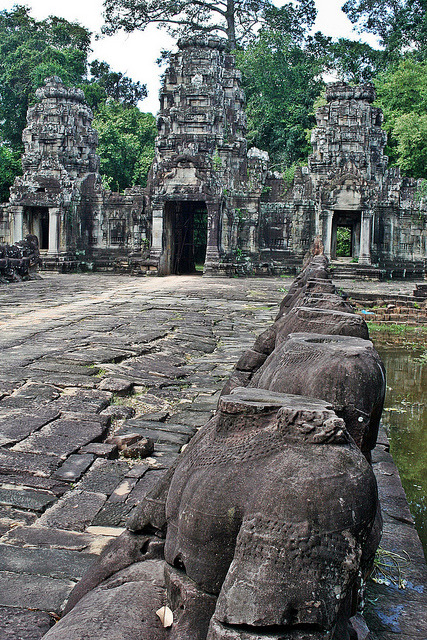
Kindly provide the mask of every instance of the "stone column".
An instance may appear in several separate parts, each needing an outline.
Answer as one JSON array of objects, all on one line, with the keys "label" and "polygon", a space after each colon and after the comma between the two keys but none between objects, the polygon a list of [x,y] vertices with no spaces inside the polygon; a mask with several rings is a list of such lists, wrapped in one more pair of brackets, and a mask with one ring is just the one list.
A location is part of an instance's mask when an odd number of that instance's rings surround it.
[{"label": "stone column", "polygon": [[333,219],[334,211],[326,211],[322,214],[324,219],[323,222],[323,237],[324,251],[325,255],[329,260],[331,259],[332,245],[332,235]]},{"label": "stone column", "polygon": [[359,264],[371,264],[371,236],[372,216],[372,212],[368,211],[363,211],[361,218],[360,246],[359,259]]},{"label": "stone column", "polygon": [[219,230],[220,202],[207,202],[207,246],[205,264],[205,270],[211,268],[212,265],[217,265],[219,262]]},{"label": "stone column", "polygon": [[10,208],[11,214],[11,226],[12,236],[11,240],[13,244],[23,239],[23,217],[24,207],[20,206],[14,206]]},{"label": "stone column", "polygon": [[152,236],[150,254],[150,259],[155,260],[159,260],[163,250],[163,207],[153,209],[152,218]]},{"label": "stone column", "polygon": [[56,255],[58,253],[59,243],[59,220],[60,210],[57,208],[49,208],[49,227],[48,250],[48,254],[52,255]]}]

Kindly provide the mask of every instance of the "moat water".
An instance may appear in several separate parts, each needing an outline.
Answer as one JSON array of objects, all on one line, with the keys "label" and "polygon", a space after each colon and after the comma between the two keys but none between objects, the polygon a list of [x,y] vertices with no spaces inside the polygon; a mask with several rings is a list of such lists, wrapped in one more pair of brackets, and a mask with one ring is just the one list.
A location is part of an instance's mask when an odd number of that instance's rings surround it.
[{"label": "moat water", "polygon": [[412,349],[406,344],[384,345],[382,339],[377,340],[373,335],[373,341],[385,364],[387,373],[387,391],[384,411],[382,420],[389,437],[392,455],[400,473],[401,479],[418,532],[427,557],[427,360],[420,350]]}]

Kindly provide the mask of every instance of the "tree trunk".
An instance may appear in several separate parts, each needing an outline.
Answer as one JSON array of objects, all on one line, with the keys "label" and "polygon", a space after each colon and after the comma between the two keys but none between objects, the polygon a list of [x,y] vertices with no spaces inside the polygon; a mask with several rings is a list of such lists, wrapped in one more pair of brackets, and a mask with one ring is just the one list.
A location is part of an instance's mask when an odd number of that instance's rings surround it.
[{"label": "tree trunk", "polygon": [[226,14],[227,26],[227,36],[229,49],[232,50],[236,49],[236,41],[235,18],[235,4],[234,0],[227,0],[227,10]]}]

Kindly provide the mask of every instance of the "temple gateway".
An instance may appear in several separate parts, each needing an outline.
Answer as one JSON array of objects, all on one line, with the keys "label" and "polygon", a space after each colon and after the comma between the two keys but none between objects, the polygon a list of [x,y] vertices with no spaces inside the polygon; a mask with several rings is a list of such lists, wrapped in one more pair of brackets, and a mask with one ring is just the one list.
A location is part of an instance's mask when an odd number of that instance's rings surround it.
[{"label": "temple gateway", "polygon": [[376,96],[372,84],[353,86],[338,82],[327,87],[325,105],[318,108],[308,164],[297,169],[291,183],[278,173],[270,170],[267,152],[246,146],[245,98],[233,56],[219,37],[196,37],[179,40],[177,53],[171,55],[161,91],[155,156],[146,188],[135,187],[120,194],[103,189],[100,178],[96,131],[92,127],[92,114],[80,89],[66,88],[58,77],[49,78],[37,93],[38,103],[28,110],[28,123],[24,133],[23,175],[15,179],[9,202],[0,208],[0,242],[17,242],[28,234],[37,235],[46,268],[68,269],[80,264],[99,269],[126,265],[135,271],[161,275],[189,273],[203,269],[204,275],[274,275],[296,271],[316,235],[322,238],[326,255],[335,262],[336,269],[370,277],[424,277],[427,265],[427,202],[422,196],[421,181],[400,176],[398,167],[388,168],[381,110],[373,105]]}]

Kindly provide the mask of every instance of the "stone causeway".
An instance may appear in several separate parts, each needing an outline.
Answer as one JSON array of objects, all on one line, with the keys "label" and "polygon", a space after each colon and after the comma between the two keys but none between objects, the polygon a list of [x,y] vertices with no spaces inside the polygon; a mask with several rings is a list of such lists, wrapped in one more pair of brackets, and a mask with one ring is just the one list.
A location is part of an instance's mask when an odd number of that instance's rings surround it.
[{"label": "stone causeway", "polygon": [[[214,279],[204,280],[199,276],[172,276],[164,278],[137,278],[92,274],[51,274],[30,283],[15,283],[0,290],[0,640],[40,640],[59,616],[74,585],[109,541],[121,534],[135,507],[174,462],[181,449],[214,412],[221,388],[240,356],[273,319],[292,278]],[[400,554],[404,548],[411,558],[405,591],[379,583],[369,587],[367,620],[371,630],[368,636],[361,627],[360,640],[426,640],[425,562],[385,433],[381,431],[373,461],[383,507],[384,529],[382,547]],[[132,433],[154,441],[154,452],[142,459],[132,457]],[[394,284],[394,290],[403,296],[411,296],[414,282]],[[376,295],[386,297],[388,283],[365,284]],[[353,283],[346,281],[342,286],[351,293]]]}]

